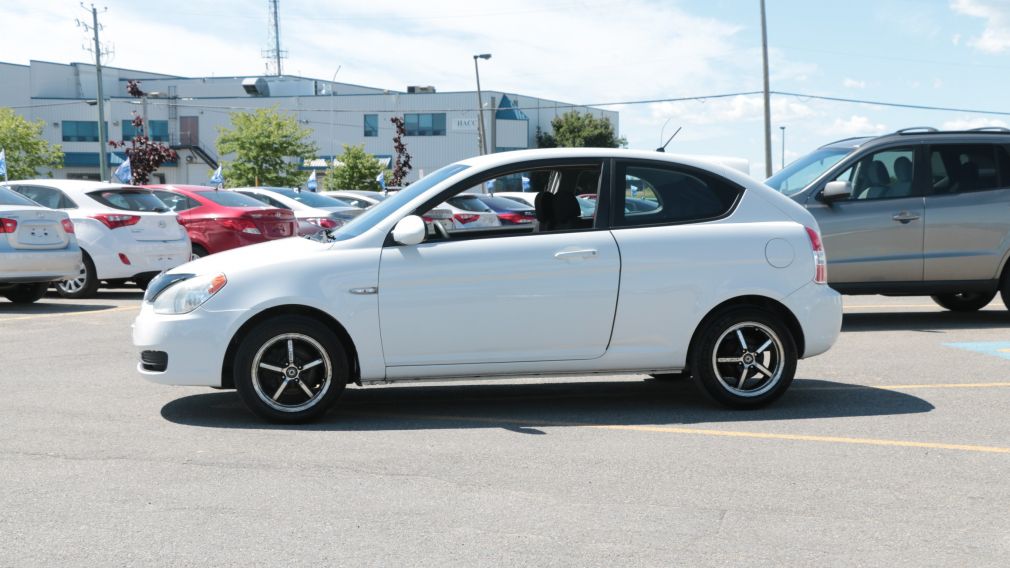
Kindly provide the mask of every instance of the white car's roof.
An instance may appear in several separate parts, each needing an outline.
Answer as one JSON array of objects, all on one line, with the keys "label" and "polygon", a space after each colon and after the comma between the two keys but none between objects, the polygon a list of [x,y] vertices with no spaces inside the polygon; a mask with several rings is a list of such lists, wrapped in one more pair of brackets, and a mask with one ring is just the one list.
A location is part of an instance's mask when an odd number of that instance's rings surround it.
[{"label": "white car's roof", "polygon": [[38,179],[34,180],[20,180],[7,182],[10,185],[31,185],[52,187],[69,193],[78,195],[98,190],[109,189],[126,189],[150,191],[148,189],[136,186],[84,180],[50,179]]}]

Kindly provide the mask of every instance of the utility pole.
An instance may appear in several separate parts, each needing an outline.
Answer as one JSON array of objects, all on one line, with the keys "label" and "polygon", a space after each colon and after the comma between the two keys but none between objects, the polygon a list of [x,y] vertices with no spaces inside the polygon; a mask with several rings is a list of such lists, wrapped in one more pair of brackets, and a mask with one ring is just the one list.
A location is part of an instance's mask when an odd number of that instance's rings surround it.
[{"label": "utility pole", "polygon": [[[286,57],[286,52],[281,49],[280,45],[279,22],[279,0],[269,0],[270,20],[270,38],[271,48],[263,51],[262,56],[272,62],[274,74],[277,76],[282,76],[282,66],[281,62],[282,58]],[[267,66],[269,73],[270,62]]]},{"label": "utility pole", "polygon": [[97,90],[98,124],[99,146],[100,179],[104,179],[109,174],[107,160],[107,137],[104,107],[105,99],[103,89],[101,58],[103,54],[99,38],[99,33],[102,28],[98,21],[98,9],[92,4],[90,8],[81,3],[81,8],[91,12],[92,20],[90,25],[77,19],[77,24],[86,31],[93,32],[93,40],[94,44],[93,51],[95,59]]},{"label": "utility pole", "polygon": [[768,59],[767,34],[765,0],[760,0],[762,40],[763,68],[763,88],[764,110],[764,127],[765,159],[766,177],[771,177],[772,173],[771,127],[770,108],[769,68]]},{"label": "utility pole", "polygon": [[479,151],[481,156],[487,154],[486,133],[484,123],[484,116],[482,96],[479,77],[478,59],[482,59],[487,60],[491,58],[491,53],[473,55],[475,70],[477,91],[478,113],[478,123]]},{"label": "utility pole", "polygon": [[780,126],[781,134],[781,168],[784,168],[785,164],[785,136],[786,126]]}]

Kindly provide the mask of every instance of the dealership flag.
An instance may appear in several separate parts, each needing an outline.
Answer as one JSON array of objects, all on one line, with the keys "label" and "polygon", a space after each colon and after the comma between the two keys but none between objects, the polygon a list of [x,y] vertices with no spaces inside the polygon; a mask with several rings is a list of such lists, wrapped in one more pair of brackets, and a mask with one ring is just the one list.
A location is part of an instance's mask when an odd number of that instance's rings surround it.
[{"label": "dealership flag", "polygon": [[7,166],[6,163],[5,150],[0,148],[0,173],[2,173],[6,182],[8,178]]},{"label": "dealership flag", "polygon": [[216,186],[223,185],[224,179],[223,181],[222,165],[219,165],[213,174],[210,180],[210,183]]},{"label": "dealership flag", "polygon": [[118,166],[113,175],[117,179],[122,183],[127,184],[132,183],[132,170],[129,157],[123,163]]},{"label": "dealership flag", "polygon": [[316,191],[318,186],[316,178],[316,172],[317,171],[313,170],[308,178],[306,186],[309,191],[314,192]]},{"label": "dealership flag", "polygon": [[386,189],[386,185],[384,176],[384,172],[380,171],[376,178],[376,182],[380,185],[381,189],[384,190]]}]

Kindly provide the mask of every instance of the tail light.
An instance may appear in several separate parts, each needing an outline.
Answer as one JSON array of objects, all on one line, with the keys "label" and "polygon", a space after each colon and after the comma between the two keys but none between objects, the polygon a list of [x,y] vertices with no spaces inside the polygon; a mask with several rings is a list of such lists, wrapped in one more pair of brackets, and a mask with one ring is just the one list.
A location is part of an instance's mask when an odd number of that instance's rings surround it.
[{"label": "tail light", "polygon": [[808,236],[813,250],[815,266],[815,276],[814,281],[818,284],[827,284],[827,275],[826,258],[820,234],[816,230],[809,227],[805,227]]},{"label": "tail light", "polygon": [[454,215],[455,220],[462,224],[468,224],[476,221],[481,217],[476,214],[470,214],[458,213]]},{"label": "tail light", "polygon": [[248,218],[238,217],[239,218],[225,219],[221,219],[221,225],[230,230],[247,234],[253,234],[258,235],[262,234],[254,221]]},{"label": "tail light", "polygon": [[501,221],[516,224],[530,223],[533,221],[533,217],[523,213],[515,212],[511,212],[507,213],[499,213],[498,216]]},{"label": "tail light", "polygon": [[90,217],[101,222],[110,229],[114,229],[129,226],[136,225],[141,220],[140,216],[117,214],[99,214]]},{"label": "tail light", "polygon": [[69,219],[62,219],[61,224],[64,230],[68,234],[75,234],[75,228],[73,222]]},{"label": "tail light", "polygon": [[16,231],[17,227],[17,221],[13,219],[5,218],[0,218],[0,233],[12,233]]},{"label": "tail light", "polygon": [[343,222],[329,218],[308,218],[307,221],[324,229],[333,229],[341,226]]}]

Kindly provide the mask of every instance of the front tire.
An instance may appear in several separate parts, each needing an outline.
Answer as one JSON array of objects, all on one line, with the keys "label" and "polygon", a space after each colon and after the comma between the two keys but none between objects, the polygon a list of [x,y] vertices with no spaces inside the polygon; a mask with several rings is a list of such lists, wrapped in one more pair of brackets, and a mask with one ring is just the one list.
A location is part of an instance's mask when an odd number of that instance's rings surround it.
[{"label": "front tire", "polygon": [[256,325],[242,340],[236,354],[234,368],[234,382],[238,393],[247,407],[260,417],[272,422],[291,423],[307,422],[324,414],[343,391],[348,381],[350,369],[345,349],[333,331],[315,319],[297,315],[288,315],[270,318]]},{"label": "front tire", "polygon": [[948,310],[958,312],[970,312],[977,311],[985,307],[992,301],[996,294],[995,290],[993,293],[982,292],[972,292],[948,294],[930,296],[935,303]]},{"label": "front tire", "polygon": [[12,302],[18,304],[31,304],[41,299],[46,293],[50,283],[37,283],[35,284],[23,284],[15,286],[4,293],[5,297]]},{"label": "front tire", "polygon": [[718,403],[731,408],[740,409],[755,408],[766,405],[780,397],[788,388],[794,377],[798,358],[795,341],[787,326],[773,313],[757,308],[738,307],[729,309],[704,323],[691,348],[690,365],[694,379],[705,393]]},{"label": "front tire", "polygon": [[94,296],[99,286],[99,282],[94,264],[89,255],[82,252],[83,262],[84,266],[79,276],[75,279],[58,282],[56,286],[58,292],[61,297],[73,299],[79,299],[90,298]]}]

